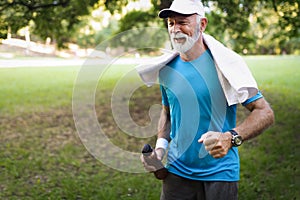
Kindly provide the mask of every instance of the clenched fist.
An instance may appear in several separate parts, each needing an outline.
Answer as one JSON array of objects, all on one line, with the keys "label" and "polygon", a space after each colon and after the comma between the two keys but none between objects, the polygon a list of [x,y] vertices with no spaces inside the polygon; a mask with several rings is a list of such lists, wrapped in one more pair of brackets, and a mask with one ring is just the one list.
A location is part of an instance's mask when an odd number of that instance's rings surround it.
[{"label": "clenched fist", "polygon": [[199,143],[203,143],[207,152],[213,157],[216,158],[220,158],[224,157],[232,146],[231,140],[232,136],[230,132],[225,132],[225,133],[209,131],[201,136],[201,137],[198,141]]}]

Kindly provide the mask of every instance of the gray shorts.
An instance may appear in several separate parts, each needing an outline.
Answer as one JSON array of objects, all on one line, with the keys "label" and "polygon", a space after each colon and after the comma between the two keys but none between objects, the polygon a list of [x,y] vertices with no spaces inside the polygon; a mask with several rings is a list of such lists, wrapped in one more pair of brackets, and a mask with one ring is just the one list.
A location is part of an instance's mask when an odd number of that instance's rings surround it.
[{"label": "gray shorts", "polygon": [[163,179],[163,185],[160,200],[238,200],[238,182],[230,182],[210,181],[212,182],[206,181],[199,181],[191,180],[184,178],[178,176],[170,173],[164,181]]}]

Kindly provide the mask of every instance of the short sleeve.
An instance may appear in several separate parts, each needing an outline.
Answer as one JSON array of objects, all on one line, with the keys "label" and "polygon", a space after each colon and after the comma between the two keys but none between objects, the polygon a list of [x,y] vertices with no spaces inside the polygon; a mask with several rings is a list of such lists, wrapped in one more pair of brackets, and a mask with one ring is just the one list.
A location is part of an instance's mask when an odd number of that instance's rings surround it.
[{"label": "short sleeve", "polygon": [[165,88],[161,85],[160,86],[161,93],[162,99],[162,104],[166,106],[169,106],[169,104],[166,92]]},{"label": "short sleeve", "polygon": [[254,96],[246,100],[246,101],[241,104],[244,106],[245,106],[261,98],[263,98],[263,96],[261,92],[259,90],[258,93]]}]

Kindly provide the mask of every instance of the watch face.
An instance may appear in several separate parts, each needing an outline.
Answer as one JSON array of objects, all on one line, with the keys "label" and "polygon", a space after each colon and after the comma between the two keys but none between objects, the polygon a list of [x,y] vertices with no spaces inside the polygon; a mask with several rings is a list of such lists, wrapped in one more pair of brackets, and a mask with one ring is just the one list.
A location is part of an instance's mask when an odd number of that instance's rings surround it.
[{"label": "watch face", "polygon": [[242,143],[243,142],[241,136],[236,136],[235,138],[234,136],[234,141],[235,145],[240,146]]}]

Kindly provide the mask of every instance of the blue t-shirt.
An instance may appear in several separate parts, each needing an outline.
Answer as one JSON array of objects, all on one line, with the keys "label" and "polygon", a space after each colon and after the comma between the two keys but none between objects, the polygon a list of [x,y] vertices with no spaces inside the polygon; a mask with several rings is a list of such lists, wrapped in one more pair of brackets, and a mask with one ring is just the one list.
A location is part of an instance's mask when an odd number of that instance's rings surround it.
[{"label": "blue t-shirt", "polygon": [[[162,104],[170,107],[171,125],[171,130],[170,134],[171,140],[169,148],[166,166],[170,172],[189,179],[208,181],[238,181],[240,168],[238,152],[236,147],[231,148],[226,156],[222,158],[216,159],[209,155],[202,144],[197,142],[201,135],[209,131],[226,132],[236,126],[236,105],[228,106],[225,96],[220,84],[213,59],[209,50],[207,50],[198,58],[190,62],[185,62],[178,56],[160,71],[159,75],[159,79],[162,96]],[[242,104],[246,105],[262,97],[262,93],[256,95]]]}]

